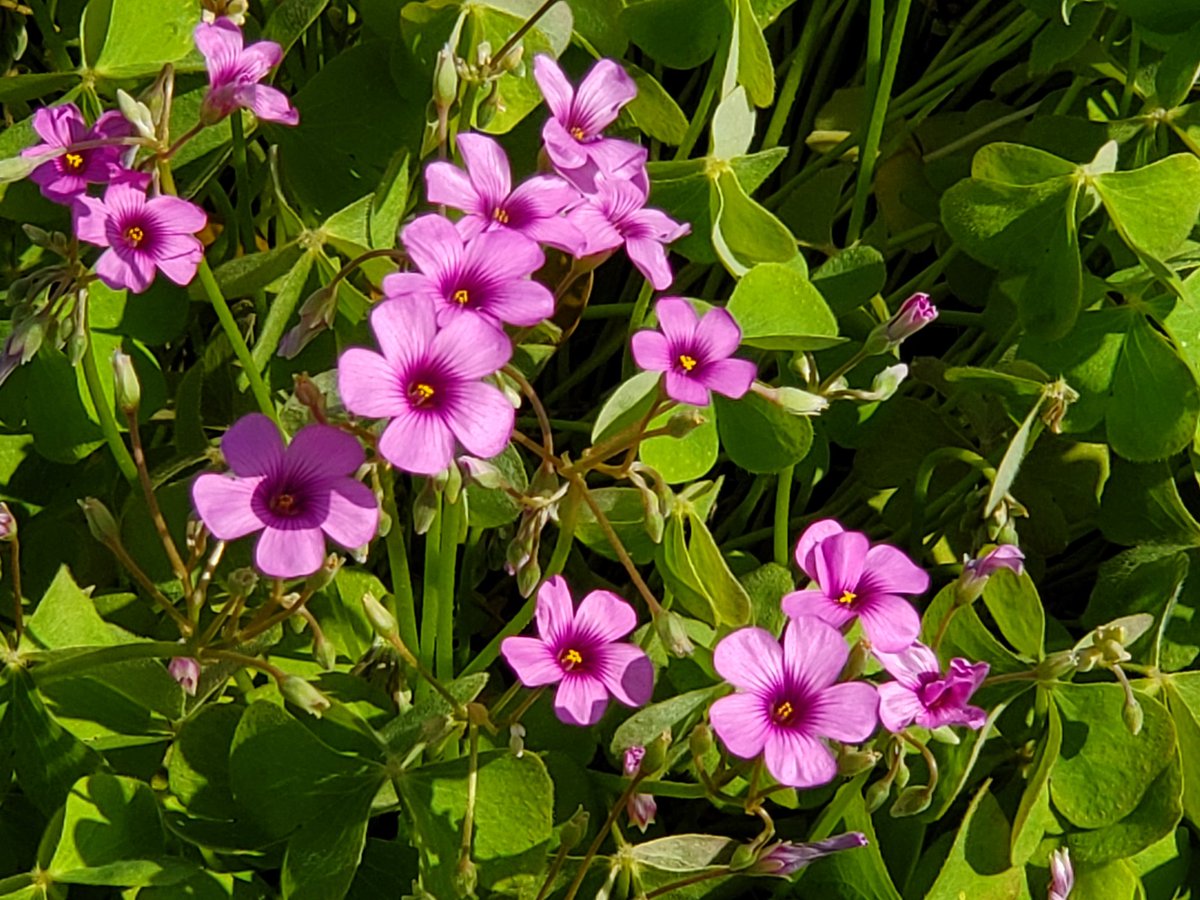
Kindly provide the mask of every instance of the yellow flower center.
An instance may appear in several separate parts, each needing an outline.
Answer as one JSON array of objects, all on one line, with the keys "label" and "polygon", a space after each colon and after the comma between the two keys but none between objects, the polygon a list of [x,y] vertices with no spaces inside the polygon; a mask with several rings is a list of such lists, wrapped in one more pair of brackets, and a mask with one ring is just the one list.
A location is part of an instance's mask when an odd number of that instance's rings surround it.
[{"label": "yellow flower center", "polygon": [[569,131],[572,137],[580,141],[584,140],[586,135],[583,129],[579,126],[574,126]]},{"label": "yellow flower center", "polygon": [[790,701],[784,700],[775,706],[773,712],[773,717],[776,722],[780,724],[788,724],[793,718],[795,714],[795,709]]},{"label": "yellow flower center", "polygon": [[847,590],[838,598],[838,602],[845,605],[850,605],[853,601],[857,599],[857,594],[851,591]]},{"label": "yellow flower center", "polygon": [[428,383],[421,382],[414,385],[409,392],[411,398],[415,401],[417,405],[421,405],[427,402],[435,396],[435,389]]},{"label": "yellow flower center", "polygon": [[461,306],[466,306],[470,300],[470,296],[467,289],[460,289],[453,292],[452,299]]},{"label": "yellow flower center", "polygon": [[84,161],[82,154],[73,152],[69,152],[63,155],[64,164],[66,168],[73,171],[77,171],[83,167]]},{"label": "yellow flower center", "polygon": [[560,661],[564,667],[570,670],[575,668],[583,663],[583,656],[577,649],[566,649],[560,656]]},{"label": "yellow flower center", "polygon": [[493,219],[500,224],[508,224],[510,220],[509,213],[504,209],[498,208],[493,211]]},{"label": "yellow flower center", "polygon": [[681,367],[687,372],[693,371],[698,364],[698,362],[694,357],[684,354],[679,356],[678,360]]},{"label": "yellow flower center", "polygon": [[125,232],[125,237],[134,248],[138,247],[145,239],[145,231],[139,226],[134,225],[127,228]]}]

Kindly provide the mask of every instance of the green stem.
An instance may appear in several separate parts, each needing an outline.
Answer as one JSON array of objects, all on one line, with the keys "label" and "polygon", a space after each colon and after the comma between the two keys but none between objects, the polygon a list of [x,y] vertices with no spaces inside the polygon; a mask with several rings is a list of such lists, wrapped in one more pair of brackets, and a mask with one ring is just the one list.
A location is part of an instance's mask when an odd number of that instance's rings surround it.
[{"label": "green stem", "polygon": [[[872,179],[910,7],[912,0],[897,0],[886,55],[876,77],[868,79],[875,84],[871,114],[865,139],[860,149],[859,169],[846,243],[852,246],[861,236]],[[882,43],[883,20],[885,0],[871,0],[870,33],[868,44],[868,73],[872,71],[872,53],[877,52]]]},{"label": "green stem", "polygon": [[133,459],[120,434],[113,408],[104,391],[95,356],[95,347],[89,331],[88,344],[82,360],[85,380],[92,403],[96,411],[102,433],[122,474],[131,485],[138,484],[138,472]]},{"label": "green stem", "polygon": [[964,463],[978,470],[990,479],[995,478],[995,470],[987,460],[975,452],[959,447],[943,447],[928,454],[919,466],[914,480],[912,515],[912,530],[910,536],[910,548],[914,554],[920,550],[924,535],[927,496],[933,473],[937,466],[944,462],[957,462]]},{"label": "green stem", "polygon": [[794,465],[785,468],[778,473],[774,512],[774,560],[776,564],[786,567],[789,559],[789,533],[790,497],[793,483]]},{"label": "green stem", "polygon": [[678,161],[688,158],[709,118],[709,112],[717,91],[717,86],[723,74],[725,52],[718,52],[718,58],[713,59],[704,88],[683,139],[676,151],[674,159]]},{"label": "green stem", "polygon": [[246,375],[260,411],[271,419],[278,425],[278,417],[272,400],[270,391],[256,367],[246,342],[239,329],[228,304],[225,299],[206,259],[202,258],[197,272],[202,288],[216,312],[220,323]]},{"label": "green stem", "polygon": [[[48,54],[56,69],[65,72],[71,71],[76,68],[68,53],[62,36],[55,25],[44,0],[27,0],[42,36]],[[95,62],[89,59],[88,63]]]},{"label": "green stem", "polygon": [[389,610],[395,615],[403,642],[411,648],[419,648],[415,603],[407,552],[395,495],[394,474],[392,468],[384,468],[381,474],[384,497],[384,510],[391,520],[391,526],[385,538],[395,609]]},{"label": "green stem", "polygon": [[435,672],[438,678],[447,681],[453,679],[453,658],[456,560],[464,507],[463,498],[461,494],[456,504],[443,499],[442,512],[441,539],[439,548],[440,562],[436,573],[438,582],[438,616]]},{"label": "green stem", "polygon": [[441,539],[444,496],[439,492],[435,498],[436,509],[429,528],[424,536],[425,542],[420,640],[418,655],[423,668],[434,673],[436,662],[437,629],[440,619],[438,612],[440,603],[438,569],[441,562]]},{"label": "green stem", "polygon": [[828,0],[815,0],[809,10],[797,49],[791,61],[763,140],[762,149],[771,149],[779,145],[784,127],[794,105],[800,85],[811,58],[817,35],[823,23],[824,13]]},{"label": "green stem", "polygon": [[229,116],[232,141],[232,158],[235,172],[236,186],[235,200],[237,213],[239,243],[245,253],[255,253],[255,228],[251,206],[250,187],[245,138],[240,109]]}]

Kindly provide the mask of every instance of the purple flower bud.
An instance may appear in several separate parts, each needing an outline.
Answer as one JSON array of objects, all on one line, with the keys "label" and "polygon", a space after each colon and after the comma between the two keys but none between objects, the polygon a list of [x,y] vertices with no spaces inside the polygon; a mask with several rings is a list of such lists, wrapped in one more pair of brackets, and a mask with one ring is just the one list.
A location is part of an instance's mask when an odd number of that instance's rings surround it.
[{"label": "purple flower bud", "polygon": [[[643,834],[654,821],[657,810],[657,805],[653,795],[642,793],[637,793],[630,796],[626,808],[630,822],[637,826]],[[641,767],[646,754],[646,747],[639,745],[635,745],[626,749],[623,756],[623,764],[624,774],[629,777],[637,775]]]},{"label": "purple flower bud", "polygon": [[786,878],[806,867],[812,861],[836,852],[853,849],[866,846],[868,842],[864,834],[857,832],[850,832],[815,842],[797,844],[785,841],[773,843],[761,854],[756,862],[747,870],[747,874],[771,876]]},{"label": "purple flower bud", "polygon": [[170,674],[190,696],[195,696],[197,689],[200,672],[200,666],[197,659],[188,657],[174,657],[167,667]]},{"label": "purple flower bud", "polygon": [[623,755],[623,764],[624,774],[631,777],[636,774],[639,770],[646,751],[644,746],[640,745],[635,745],[626,749]]},{"label": "purple flower bud", "polygon": [[897,344],[919,331],[937,317],[938,313],[936,306],[932,303],[928,294],[916,293],[904,301],[897,313],[890,319],[886,326],[886,335],[890,342]]},{"label": "purple flower bud", "polygon": [[1000,569],[1007,568],[1019,576],[1024,572],[1024,554],[1017,546],[1010,544],[1002,544],[976,559],[965,561],[956,590],[959,605],[967,605],[974,602],[982,593],[987,580]]},{"label": "purple flower bud", "polygon": [[11,541],[16,537],[17,531],[17,522],[6,503],[0,502],[0,541]]},{"label": "purple flower bud", "polygon": [[1074,876],[1073,867],[1070,860],[1068,848],[1064,847],[1051,852],[1049,863],[1051,876],[1051,880],[1048,891],[1048,900],[1067,900],[1073,888],[1074,882]]}]

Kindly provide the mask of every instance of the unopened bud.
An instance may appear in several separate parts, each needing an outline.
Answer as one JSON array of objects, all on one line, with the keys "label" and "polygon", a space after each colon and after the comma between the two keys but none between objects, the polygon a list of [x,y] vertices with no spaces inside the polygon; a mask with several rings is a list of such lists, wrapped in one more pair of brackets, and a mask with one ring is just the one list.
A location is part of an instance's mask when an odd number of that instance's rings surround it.
[{"label": "unopened bud", "polygon": [[560,828],[560,848],[565,848],[568,852],[580,843],[586,835],[589,818],[589,813],[580,806],[566,823]]},{"label": "unopened bud", "polygon": [[842,747],[839,752],[837,761],[839,774],[844,777],[853,777],[863,772],[871,770],[877,765],[881,755],[878,751],[868,750],[853,750]]},{"label": "unopened bud", "polygon": [[686,658],[694,652],[695,648],[687,632],[683,618],[670,610],[663,610],[654,620],[654,625],[659,637],[667,651],[677,658]]},{"label": "unopened bud", "polygon": [[703,759],[713,746],[712,729],[706,724],[702,722],[695,726],[689,736],[689,747],[692,754],[696,759]]},{"label": "unopened bud", "polygon": [[890,810],[890,816],[898,818],[916,815],[928,808],[932,800],[932,794],[927,785],[919,785],[906,788],[900,793]]},{"label": "unopened bud", "polygon": [[510,50],[502,57],[494,61],[493,67],[505,72],[521,74],[517,71],[523,68],[524,45],[520,43]]},{"label": "unopened bud", "polygon": [[107,546],[115,546],[120,544],[120,533],[116,522],[108,508],[98,499],[90,497],[77,501],[84,514],[89,530],[94,538]]},{"label": "unopened bud", "polygon": [[397,623],[394,617],[369,591],[362,595],[362,602],[365,614],[374,631],[381,637],[387,640],[398,636],[399,632]]},{"label": "unopened bud", "polygon": [[470,456],[462,456],[457,459],[458,465],[462,472],[464,479],[470,483],[489,490],[498,489],[508,486],[507,480],[496,466],[489,461]]},{"label": "unopened bud", "polygon": [[0,501],[0,542],[9,542],[16,539],[18,532],[17,520],[6,503]]},{"label": "unopened bud", "polygon": [[127,415],[135,415],[140,404],[140,383],[131,358],[122,348],[118,347],[113,351],[112,362],[114,381],[114,392],[118,407]]},{"label": "unopened bud", "polygon": [[847,662],[842,672],[840,680],[845,682],[858,679],[863,673],[872,657],[870,645],[866,640],[860,640],[851,647]]},{"label": "unopened bud", "polygon": [[672,743],[672,735],[670,730],[664,730],[660,735],[646,745],[644,754],[640,761],[640,771],[646,778],[653,778],[667,767],[667,755]]},{"label": "unopened bud", "polygon": [[337,659],[337,652],[335,647],[322,635],[315,639],[314,644],[314,658],[324,671],[330,671],[335,668]]},{"label": "unopened bud", "polygon": [[154,139],[156,134],[153,117],[149,108],[143,103],[136,100],[123,90],[118,88],[117,93],[118,106],[122,114],[140,136],[144,138]]},{"label": "unopened bud", "polygon": [[735,872],[747,870],[758,861],[760,851],[759,847],[753,844],[740,844],[735,850],[730,860],[729,866],[730,870]]},{"label": "unopened bud", "polygon": [[756,382],[752,387],[753,391],[791,415],[802,416],[811,416],[819,414],[829,407],[829,402],[826,397],[798,388],[789,386],[772,387]]},{"label": "unopened bud", "polygon": [[77,368],[86,353],[89,345],[89,338],[86,330],[79,328],[74,328],[67,339],[66,346],[66,352],[72,366]]},{"label": "unopened bud", "polygon": [[518,589],[522,597],[529,597],[540,582],[542,571],[540,565],[536,557],[531,556],[516,574]]},{"label": "unopened bud", "polygon": [[168,666],[168,672],[190,697],[196,695],[200,673],[200,666],[197,659],[189,657],[173,657]]},{"label": "unopened bud", "polygon": [[457,897],[475,897],[478,884],[478,872],[475,864],[468,855],[462,855],[459,860],[455,869],[454,882]]},{"label": "unopened bud", "polygon": [[671,437],[682,438],[704,423],[705,419],[701,411],[695,408],[687,407],[673,413],[666,424],[667,432]]},{"label": "unopened bud", "polygon": [[884,778],[870,785],[864,796],[866,811],[872,813],[879,809],[887,799],[891,792],[892,783],[889,778]]},{"label": "unopened bud", "polygon": [[1127,698],[1122,710],[1122,718],[1124,723],[1131,734],[1135,736],[1139,734],[1143,726],[1144,716],[1143,710],[1140,704],[1136,698],[1131,695]]},{"label": "unopened bud", "polygon": [[331,583],[344,563],[344,558],[334,552],[327,555],[321,568],[306,579],[304,588],[305,592],[310,594],[318,592]]},{"label": "unopened bud", "polygon": [[868,353],[877,354],[895,347],[937,318],[938,311],[928,294],[916,293],[908,298],[888,321],[876,327],[867,340],[866,347]]},{"label": "unopened bud", "polygon": [[901,791],[908,786],[911,776],[911,772],[902,754],[897,761],[893,779],[893,783],[896,789]]},{"label": "unopened bud", "polygon": [[258,583],[259,577],[256,571],[249,567],[241,567],[230,572],[226,579],[226,584],[230,594],[234,596],[247,597],[253,592]]},{"label": "unopened bud", "polygon": [[[22,224],[22,229],[28,238],[34,245],[47,249],[54,249],[55,243],[53,234],[38,226],[28,223]],[[10,298],[12,292],[10,287]]]},{"label": "unopened bud", "polygon": [[297,401],[310,410],[316,420],[320,422],[325,421],[326,401],[323,393],[313,380],[306,374],[298,374],[293,377],[294,391]]},{"label": "unopened bud", "polygon": [[433,95],[435,103],[442,109],[448,109],[457,100],[459,83],[454,51],[448,43],[438,53],[434,68]]},{"label": "unopened bud", "polygon": [[306,680],[295,675],[288,675],[279,684],[280,690],[285,699],[311,715],[321,718],[324,712],[330,708],[331,702],[328,698]]},{"label": "unopened bud", "polygon": [[412,512],[414,524],[414,530],[416,534],[423,535],[429,531],[437,514],[437,491],[434,478],[427,478],[423,487],[412,502]]},{"label": "unopened bud", "polygon": [[526,734],[526,729],[521,723],[513,723],[510,728],[509,745],[510,752],[517,758],[522,758],[524,753],[525,746],[524,741]]}]

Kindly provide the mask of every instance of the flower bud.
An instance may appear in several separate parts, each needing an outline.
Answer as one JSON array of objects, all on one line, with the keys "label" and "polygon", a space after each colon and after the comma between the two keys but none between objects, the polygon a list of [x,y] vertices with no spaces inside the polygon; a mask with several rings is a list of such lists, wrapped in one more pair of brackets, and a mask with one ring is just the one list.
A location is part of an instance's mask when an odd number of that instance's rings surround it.
[{"label": "flower bud", "polygon": [[112,362],[114,381],[114,392],[118,407],[127,415],[136,415],[140,402],[140,383],[132,362],[131,358],[122,348],[118,347],[113,351]]},{"label": "flower bud", "polygon": [[665,770],[668,761],[667,756],[672,743],[672,734],[670,730],[665,730],[648,744],[640,760],[640,771],[646,778],[654,778]]},{"label": "flower bud", "polygon": [[1007,568],[1019,576],[1024,572],[1024,553],[1013,544],[1001,544],[980,557],[964,562],[962,573],[955,587],[955,604],[962,606],[970,605],[981,596],[988,579],[996,572],[1003,568]]},{"label": "flower bud", "polygon": [[536,557],[531,556],[516,574],[518,589],[522,597],[527,597],[531,595],[541,580],[542,569]]},{"label": "flower bud", "polygon": [[314,641],[314,658],[324,671],[330,671],[335,668],[337,659],[337,652],[335,647],[325,638],[323,634],[319,634]]},{"label": "flower bud", "polygon": [[457,459],[458,465],[462,472],[465,481],[488,490],[500,489],[508,486],[507,480],[498,468],[490,461],[470,456],[462,456]]},{"label": "flower bud", "polygon": [[18,532],[18,525],[15,517],[6,503],[0,501],[0,542],[9,542],[16,539]]},{"label": "flower bud", "polygon": [[440,109],[448,109],[458,98],[459,81],[454,51],[448,43],[438,52],[435,64],[433,82],[433,99]]},{"label": "flower bud", "polygon": [[864,639],[858,641],[852,646],[845,666],[839,680],[845,682],[856,680],[863,674],[872,655],[869,642]]},{"label": "flower bud", "polygon": [[120,544],[120,533],[116,522],[108,508],[98,499],[90,497],[77,501],[84,514],[89,530],[94,538],[107,546],[115,546]]},{"label": "flower bud", "polygon": [[248,566],[232,570],[226,578],[226,586],[232,596],[248,597],[254,590],[258,583],[259,577],[256,571]]},{"label": "flower bud", "polygon": [[169,673],[190,697],[196,695],[200,673],[200,666],[197,659],[189,657],[174,657],[168,665]]},{"label": "flower bud", "polygon": [[304,587],[306,593],[315,593],[323,589],[331,583],[344,563],[344,558],[334,552],[327,555],[321,568],[307,578]]},{"label": "flower bud", "polygon": [[[22,229],[30,241],[36,246],[46,249],[54,249],[55,245],[54,235],[38,226],[28,223],[22,224]],[[13,297],[12,288],[10,287],[8,297],[10,301],[14,301],[20,298]]]},{"label": "flower bud", "polygon": [[1054,851],[1050,854],[1049,865],[1051,880],[1048,890],[1048,900],[1067,900],[1074,886],[1074,873],[1067,846]]},{"label": "flower bud", "polygon": [[560,848],[565,848],[568,852],[580,843],[586,835],[589,818],[589,813],[579,806],[572,816],[560,829]]},{"label": "flower bud", "polygon": [[705,419],[700,409],[689,407],[685,409],[680,409],[673,413],[666,424],[667,432],[671,437],[682,438],[704,423]]},{"label": "flower bud", "polygon": [[866,347],[868,353],[879,354],[895,347],[937,318],[938,312],[936,306],[932,303],[928,294],[916,293],[905,300],[898,311],[886,322],[876,327],[867,340]]},{"label": "flower bud", "polygon": [[890,816],[898,818],[916,815],[928,808],[932,800],[932,793],[927,785],[918,785],[905,788],[899,795],[890,810]]},{"label": "flower bud", "polygon": [[136,100],[122,89],[117,89],[117,99],[119,108],[123,116],[133,127],[137,134],[144,138],[156,139],[156,132],[153,117],[149,108],[143,103]]},{"label": "flower bud", "polygon": [[509,748],[511,753],[517,758],[521,758],[524,753],[524,739],[526,735],[526,728],[519,723],[513,723],[510,727]]},{"label": "flower bud", "polygon": [[324,712],[330,708],[331,702],[328,698],[306,680],[295,675],[288,675],[279,684],[280,690],[285,699],[312,715],[321,718]]},{"label": "flower bud", "polygon": [[629,821],[639,828],[640,832],[644,834],[649,826],[655,822],[657,811],[657,804],[653,795],[645,793],[636,793],[630,796],[626,806],[626,811]]},{"label": "flower bud", "polygon": [[299,311],[300,322],[285,333],[279,343],[277,355],[287,359],[293,359],[313,340],[323,332],[331,328],[336,317],[338,302],[338,293],[335,285],[326,285],[317,289],[304,300]]},{"label": "flower bud", "polygon": [[738,872],[748,870],[757,861],[759,854],[759,848],[753,844],[741,844],[734,850],[729,863],[729,869],[734,872]]},{"label": "flower bud", "polygon": [[829,400],[824,396],[790,386],[772,387],[756,382],[752,387],[753,391],[791,415],[800,416],[811,416],[819,414],[829,407]]},{"label": "flower bud", "polygon": [[453,880],[457,897],[475,897],[478,884],[478,871],[475,863],[471,860],[469,855],[462,855],[457,863]]},{"label": "flower bud", "polygon": [[412,513],[415,533],[421,535],[427,534],[437,513],[437,497],[434,478],[427,478],[421,490],[412,501]]},{"label": "flower bud", "polygon": [[654,620],[654,625],[659,637],[667,651],[677,658],[686,658],[694,652],[695,648],[688,635],[684,621],[682,617],[670,610],[663,610]]},{"label": "flower bud", "polygon": [[399,633],[397,623],[394,617],[369,591],[362,595],[362,601],[365,614],[373,629],[378,635],[386,640],[397,637]]},{"label": "flower bud", "polygon": [[865,847],[869,843],[862,832],[849,832],[817,841],[798,844],[785,841],[777,842],[764,848],[751,866],[747,870],[747,874],[788,878],[815,860],[833,853]]},{"label": "flower bud", "polygon": [[1140,732],[1143,726],[1144,716],[1143,710],[1137,699],[1131,695],[1128,695],[1122,710],[1122,719],[1127,728],[1132,735],[1137,736]]},{"label": "flower bud", "polygon": [[867,790],[864,796],[866,811],[872,813],[879,809],[888,798],[891,792],[892,783],[890,779],[885,777],[871,785]]},{"label": "flower bud", "polygon": [[326,415],[326,403],[325,396],[315,382],[305,373],[293,375],[293,391],[297,401],[310,410],[314,418],[319,422],[325,421]]},{"label": "flower bud", "polygon": [[907,364],[899,363],[885,368],[875,375],[870,392],[871,399],[877,401],[885,401],[895,394],[910,372]]},{"label": "flower bud", "polygon": [[877,765],[881,755],[878,751],[870,750],[854,750],[841,746],[839,750],[837,762],[839,775],[849,778],[872,769]]},{"label": "flower bud", "polygon": [[689,736],[689,748],[695,759],[703,759],[713,746],[712,732],[710,727],[705,723],[701,722],[696,725]]}]

